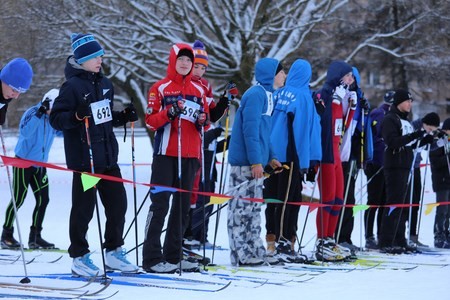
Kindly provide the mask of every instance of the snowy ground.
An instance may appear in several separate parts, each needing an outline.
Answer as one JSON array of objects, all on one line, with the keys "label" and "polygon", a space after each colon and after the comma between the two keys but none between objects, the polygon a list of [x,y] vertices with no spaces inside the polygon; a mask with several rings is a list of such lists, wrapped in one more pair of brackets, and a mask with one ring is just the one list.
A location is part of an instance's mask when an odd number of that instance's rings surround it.
[{"label": "snowy ground", "polygon": [[[132,287],[112,284],[102,295],[108,295],[115,291],[120,291],[112,299],[146,299],[150,297],[160,300],[167,299],[223,299],[289,299],[293,298],[312,299],[400,299],[448,298],[448,280],[450,273],[450,267],[441,267],[421,265],[411,271],[383,269],[376,268],[363,271],[357,270],[349,272],[329,271],[303,283],[295,282],[295,276],[276,272],[282,269],[276,268],[269,278],[293,281],[281,286],[266,284],[262,286],[233,282],[231,286],[224,290],[213,294],[204,292],[185,291],[152,287]],[[69,246],[68,223],[71,200],[71,172],[48,170],[50,183],[50,202],[44,224],[43,237],[49,241],[54,242],[60,249],[65,249]],[[28,275],[37,275],[47,273],[70,273],[71,260],[67,254],[30,252],[26,252],[24,256],[28,259],[36,257],[34,262],[26,265]],[[150,178],[150,166],[152,152],[149,139],[145,136],[138,136],[136,140],[135,150],[137,182],[148,183]],[[35,202],[30,193],[19,213],[19,219],[22,238],[26,244],[28,237],[31,214]],[[123,136],[118,137],[121,150],[119,160],[124,178],[132,180],[130,138],[123,144]],[[97,223],[94,215],[88,235],[94,262],[101,267],[101,259]],[[440,263],[450,263],[450,254],[439,256],[426,255],[408,256],[397,256],[397,260],[430,264]],[[0,202],[0,219],[3,223],[4,212],[10,198],[10,192],[5,168],[1,166],[0,171],[0,194],[3,198]],[[434,210],[427,216],[422,211],[421,241],[429,245],[433,243],[432,229],[434,218]],[[17,282],[24,274],[24,267],[20,260],[12,264],[1,264],[0,281],[6,281],[1,275],[18,275]],[[311,252],[315,239],[315,212],[308,217],[303,244],[307,243],[306,250]],[[57,138],[50,154],[50,163],[64,165],[63,138]],[[217,245],[228,248],[228,240],[225,223],[225,213],[221,213]],[[150,202],[148,197],[138,218],[139,231],[138,236],[141,243],[143,238],[145,220]],[[133,218],[134,210],[132,185],[126,184],[129,204],[126,229]],[[430,172],[428,168],[424,202],[429,203],[435,202],[435,196],[431,189]],[[360,235],[361,221],[359,215],[355,219],[355,228],[352,239],[357,246],[364,242]],[[229,265],[228,251],[220,250],[215,252],[214,263]],[[12,157],[16,140],[14,136],[6,134],[7,154]],[[147,187],[137,185],[137,205],[142,203],[148,191]],[[135,245],[134,227],[125,239],[125,247],[130,249]],[[303,206],[299,220],[299,231],[303,228],[307,209]],[[208,279],[206,275],[183,274],[182,277]],[[63,254],[62,259],[55,263],[46,262]],[[42,279],[32,278],[32,283],[49,283]],[[0,287],[0,294],[14,293]],[[309,195],[313,189],[308,185],[304,191]],[[129,256],[130,261],[135,261],[135,252]],[[10,254],[11,251],[0,250],[0,254]],[[208,235],[213,236],[213,225]],[[362,198],[362,205],[366,200],[365,193]],[[210,223],[215,225],[215,217]],[[358,187],[362,184],[358,178]],[[17,229],[14,237],[18,238]],[[100,211],[103,220],[103,210]],[[10,299],[16,298],[12,294]]]}]

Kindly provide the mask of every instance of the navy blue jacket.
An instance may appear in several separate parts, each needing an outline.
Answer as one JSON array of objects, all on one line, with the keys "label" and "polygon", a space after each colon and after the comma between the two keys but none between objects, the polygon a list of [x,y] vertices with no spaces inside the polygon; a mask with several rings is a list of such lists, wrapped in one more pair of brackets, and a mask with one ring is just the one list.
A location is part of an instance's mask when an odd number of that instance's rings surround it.
[{"label": "navy blue jacket", "polygon": [[93,160],[95,172],[102,172],[102,170],[113,168],[117,166],[118,153],[119,149],[113,128],[125,124],[126,120],[122,112],[113,111],[114,90],[111,81],[100,72],[96,73],[88,72],[83,69],[74,60],[72,55],[67,60],[65,71],[66,80],[60,89],[59,95],[56,99],[50,115],[50,123],[53,128],[63,131],[66,161],[68,168],[80,171],[91,171],[89,150],[85,126],[85,121],[80,121],[76,119],[75,114],[78,107],[84,100],[91,104],[103,100],[109,100],[109,106],[112,117],[112,121],[96,125],[94,124],[93,117],[88,118],[89,122],[89,134],[91,142]]}]

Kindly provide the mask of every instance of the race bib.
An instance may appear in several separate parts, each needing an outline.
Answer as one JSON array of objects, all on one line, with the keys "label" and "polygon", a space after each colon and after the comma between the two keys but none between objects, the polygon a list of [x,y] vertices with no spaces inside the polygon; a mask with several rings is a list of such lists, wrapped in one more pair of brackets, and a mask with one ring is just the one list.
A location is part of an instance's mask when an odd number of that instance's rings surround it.
[{"label": "race bib", "polygon": [[197,103],[189,100],[185,100],[184,103],[184,109],[181,115],[180,116],[181,119],[184,119],[193,123],[195,123],[197,119],[198,113],[200,110],[200,105]]},{"label": "race bib", "polygon": [[334,134],[336,136],[341,136],[342,134],[343,119],[336,119],[335,123]]},{"label": "race bib", "polygon": [[90,107],[91,107],[93,119],[94,119],[94,123],[97,125],[111,121],[112,121],[112,114],[111,110],[110,105],[109,106],[110,101],[109,99],[105,99],[97,102],[91,103]]}]

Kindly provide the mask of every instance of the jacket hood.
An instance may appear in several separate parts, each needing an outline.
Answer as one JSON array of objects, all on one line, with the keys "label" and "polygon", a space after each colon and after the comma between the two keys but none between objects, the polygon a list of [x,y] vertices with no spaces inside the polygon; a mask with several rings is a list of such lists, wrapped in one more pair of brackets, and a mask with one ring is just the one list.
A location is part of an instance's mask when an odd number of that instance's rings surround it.
[{"label": "jacket hood", "polygon": [[262,58],[256,63],[255,68],[255,78],[257,82],[261,85],[268,91],[273,92],[274,90],[273,83],[274,85],[274,79],[279,62],[279,61],[273,58]]},{"label": "jacket hood", "polygon": [[190,81],[192,77],[192,71],[194,64],[194,62],[192,62],[192,66],[190,72],[185,76],[183,76],[177,73],[176,68],[177,54],[178,56],[179,51],[184,49],[188,50],[192,52],[192,57],[194,57],[194,53],[192,48],[190,45],[183,43],[177,43],[172,46],[170,50],[169,57],[169,61],[167,69],[167,77],[172,80],[176,82],[183,82],[183,78],[186,81]]},{"label": "jacket hood", "polygon": [[309,85],[312,74],[312,69],[310,64],[308,61],[301,59],[297,59],[291,67],[286,80],[286,86],[292,86],[298,88],[306,87],[309,91]]},{"label": "jacket hood", "polygon": [[327,72],[327,76],[326,83],[332,87],[336,87],[340,85],[340,82],[343,76],[345,76],[347,73],[352,72],[352,67],[348,64],[346,62],[339,60],[335,60],[337,61],[334,61],[330,64]]}]

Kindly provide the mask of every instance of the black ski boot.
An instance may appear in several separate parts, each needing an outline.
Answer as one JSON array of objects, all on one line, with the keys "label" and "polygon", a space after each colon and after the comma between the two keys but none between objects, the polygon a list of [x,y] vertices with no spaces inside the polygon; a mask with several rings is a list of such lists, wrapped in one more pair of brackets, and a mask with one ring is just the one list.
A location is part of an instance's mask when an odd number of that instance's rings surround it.
[{"label": "black ski boot", "polygon": [[30,229],[30,233],[29,238],[28,245],[30,249],[56,249],[54,244],[46,241],[41,237],[41,234],[42,228],[38,228],[31,226]]},{"label": "black ski boot", "polygon": [[6,228],[4,227],[2,232],[1,239],[1,248],[4,249],[11,249],[16,250],[20,248],[20,243],[16,240],[15,240],[13,236],[14,228]]}]

